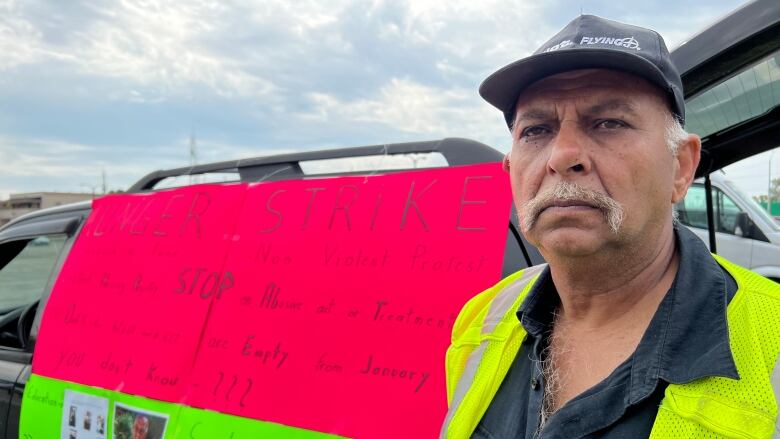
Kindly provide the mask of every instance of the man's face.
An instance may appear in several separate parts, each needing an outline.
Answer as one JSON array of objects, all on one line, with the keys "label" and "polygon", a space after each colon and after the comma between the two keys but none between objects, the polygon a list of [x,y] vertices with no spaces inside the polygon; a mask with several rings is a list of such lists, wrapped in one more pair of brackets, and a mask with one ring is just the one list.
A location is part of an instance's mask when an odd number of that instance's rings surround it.
[{"label": "man's face", "polygon": [[[689,180],[680,177],[680,162],[666,147],[665,131],[669,115],[662,91],[644,80],[629,74],[610,70],[591,69],[563,73],[543,79],[526,89],[519,97],[513,133],[513,144],[508,163],[514,198],[522,223],[533,217],[534,222],[523,230],[529,241],[539,247],[548,259],[552,256],[586,256],[607,248],[636,245],[659,237],[663,228],[671,225],[671,205],[684,196]],[[547,191],[572,182],[587,191],[566,202],[541,203],[538,215],[527,215],[522,207]],[[622,206],[624,217],[617,231],[612,229],[604,213],[607,208],[598,202],[611,199]],[[596,195],[588,198],[587,190]]]},{"label": "man's face", "polygon": [[148,431],[149,425],[149,421],[145,416],[140,416],[135,419],[133,427],[133,439],[146,439]]}]

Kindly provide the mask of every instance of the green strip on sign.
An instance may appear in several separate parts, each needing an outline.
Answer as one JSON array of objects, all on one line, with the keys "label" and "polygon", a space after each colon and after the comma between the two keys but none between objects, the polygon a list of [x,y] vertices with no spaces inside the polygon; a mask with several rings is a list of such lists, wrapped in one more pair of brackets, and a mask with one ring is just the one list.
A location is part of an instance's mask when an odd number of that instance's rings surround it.
[{"label": "green strip on sign", "polygon": [[182,407],[181,415],[177,432],[176,438],[199,439],[243,439],[270,438],[317,439],[330,438],[339,438],[337,436],[265,422],[223,414],[215,412],[187,407]]},{"label": "green strip on sign", "polygon": [[[143,417],[149,426],[150,439],[214,439],[287,438],[314,439],[337,438],[337,436],[209,411],[125,394],[44,377],[32,374],[24,391],[20,424],[19,437],[24,439],[55,438],[68,438],[70,406],[79,404],[65,403],[66,391],[107,399],[108,403],[108,415],[105,421],[105,439],[130,439],[128,432],[136,418]],[[84,408],[79,406],[73,430],[84,428]],[[94,415],[90,420],[89,428],[95,433],[98,426],[98,420]]]}]

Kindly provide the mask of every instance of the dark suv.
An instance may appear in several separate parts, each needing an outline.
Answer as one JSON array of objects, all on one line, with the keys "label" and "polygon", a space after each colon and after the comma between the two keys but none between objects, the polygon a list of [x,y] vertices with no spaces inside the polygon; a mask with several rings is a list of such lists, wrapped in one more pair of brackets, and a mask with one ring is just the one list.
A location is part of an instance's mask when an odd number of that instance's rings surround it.
[{"label": "dark suv", "polygon": [[[70,249],[91,211],[92,202],[82,202],[35,212],[13,221],[0,229],[0,384],[4,390],[0,399],[0,428],[7,437],[17,437],[23,390],[31,372],[32,357],[44,309],[55,281]],[[339,149],[247,159],[153,172],[135,183],[127,192],[142,193],[170,187],[184,181],[185,185],[210,181],[229,182],[264,182],[297,179],[306,177],[341,176],[366,173],[364,162],[376,171],[377,163],[385,163],[384,173],[413,169],[421,165],[435,167],[499,162],[503,154],[485,145],[468,139],[449,138],[443,140]],[[544,262],[538,251],[527,243],[517,229],[516,214],[507,219],[508,231],[502,273],[506,275],[522,268]]]}]

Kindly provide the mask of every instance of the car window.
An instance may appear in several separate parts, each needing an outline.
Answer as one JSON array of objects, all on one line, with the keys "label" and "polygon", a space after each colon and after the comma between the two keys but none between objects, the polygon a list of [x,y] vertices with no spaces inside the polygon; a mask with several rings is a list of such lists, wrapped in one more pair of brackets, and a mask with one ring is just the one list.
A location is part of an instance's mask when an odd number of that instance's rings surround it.
[{"label": "car window", "polygon": [[780,226],[769,213],[765,210],[766,208],[758,203],[755,199],[745,193],[739,186],[728,180],[724,182],[729,188],[731,193],[741,200],[743,204],[749,203],[756,207],[751,212],[751,219],[762,224],[762,229],[767,229],[774,232],[780,232]]},{"label": "car window", "polygon": [[[683,224],[692,227],[707,229],[706,202],[705,190],[703,185],[697,184],[692,185],[683,201],[675,205],[679,221]],[[714,205],[713,205],[716,229],[720,233],[737,234],[738,222],[738,214],[742,211],[734,201],[726,194],[717,188],[713,187]]]},{"label": "car window", "polygon": [[4,265],[0,266],[0,311],[6,311],[33,303],[41,297],[66,239],[66,235],[48,235],[29,240],[10,242],[0,245],[0,260],[6,261],[9,256],[13,257]]},{"label": "car window", "polygon": [[752,65],[747,67],[735,75],[693,98],[686,101],[686,129],[690,132],[698,133],[703,138],[719,131],[767,113],[777,106],[780,102],[780,87],[777,83],[777,79],[780,75],[780,50]]},{"label": "car window", "polygon": [[[738,214],[742,211],[733,201],[730,197],[715,187],[714,191],[717,201],[716,205],[717,219],[717,231],[730,234],[736,234],[738,223]],[[743,230],[740,235],[745,232]]]},{"label": "car window", "polygon": [[690,188],[687,194],[683,200],[675,205],[675,209],[677,212],[679,221],[685,225],[698,228],[707,229],[706,202],[704,187],[695,183]]}]

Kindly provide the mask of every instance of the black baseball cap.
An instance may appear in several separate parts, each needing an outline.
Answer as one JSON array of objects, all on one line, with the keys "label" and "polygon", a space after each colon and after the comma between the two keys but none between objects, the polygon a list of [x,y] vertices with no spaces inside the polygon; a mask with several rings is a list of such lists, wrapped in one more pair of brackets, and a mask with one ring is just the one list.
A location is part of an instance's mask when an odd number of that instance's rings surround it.
[{"label": "black baseball cap", "polygon": [[511,63],[492,74],[484,80],[479,89],[480,95],[491,104],[501,110],[510,129],[513,121],[517,99],[523,90],[538,80],[562,72],[580,69],[599,68],[619,70],[636,75],[659,87],[666,92],[673,114],[684,124],[685,112],[681,78],[671,59],[663,39],[656,31],[590,15],[581,15],[572,21],[557,34],[545,43],[530,56]]}]

